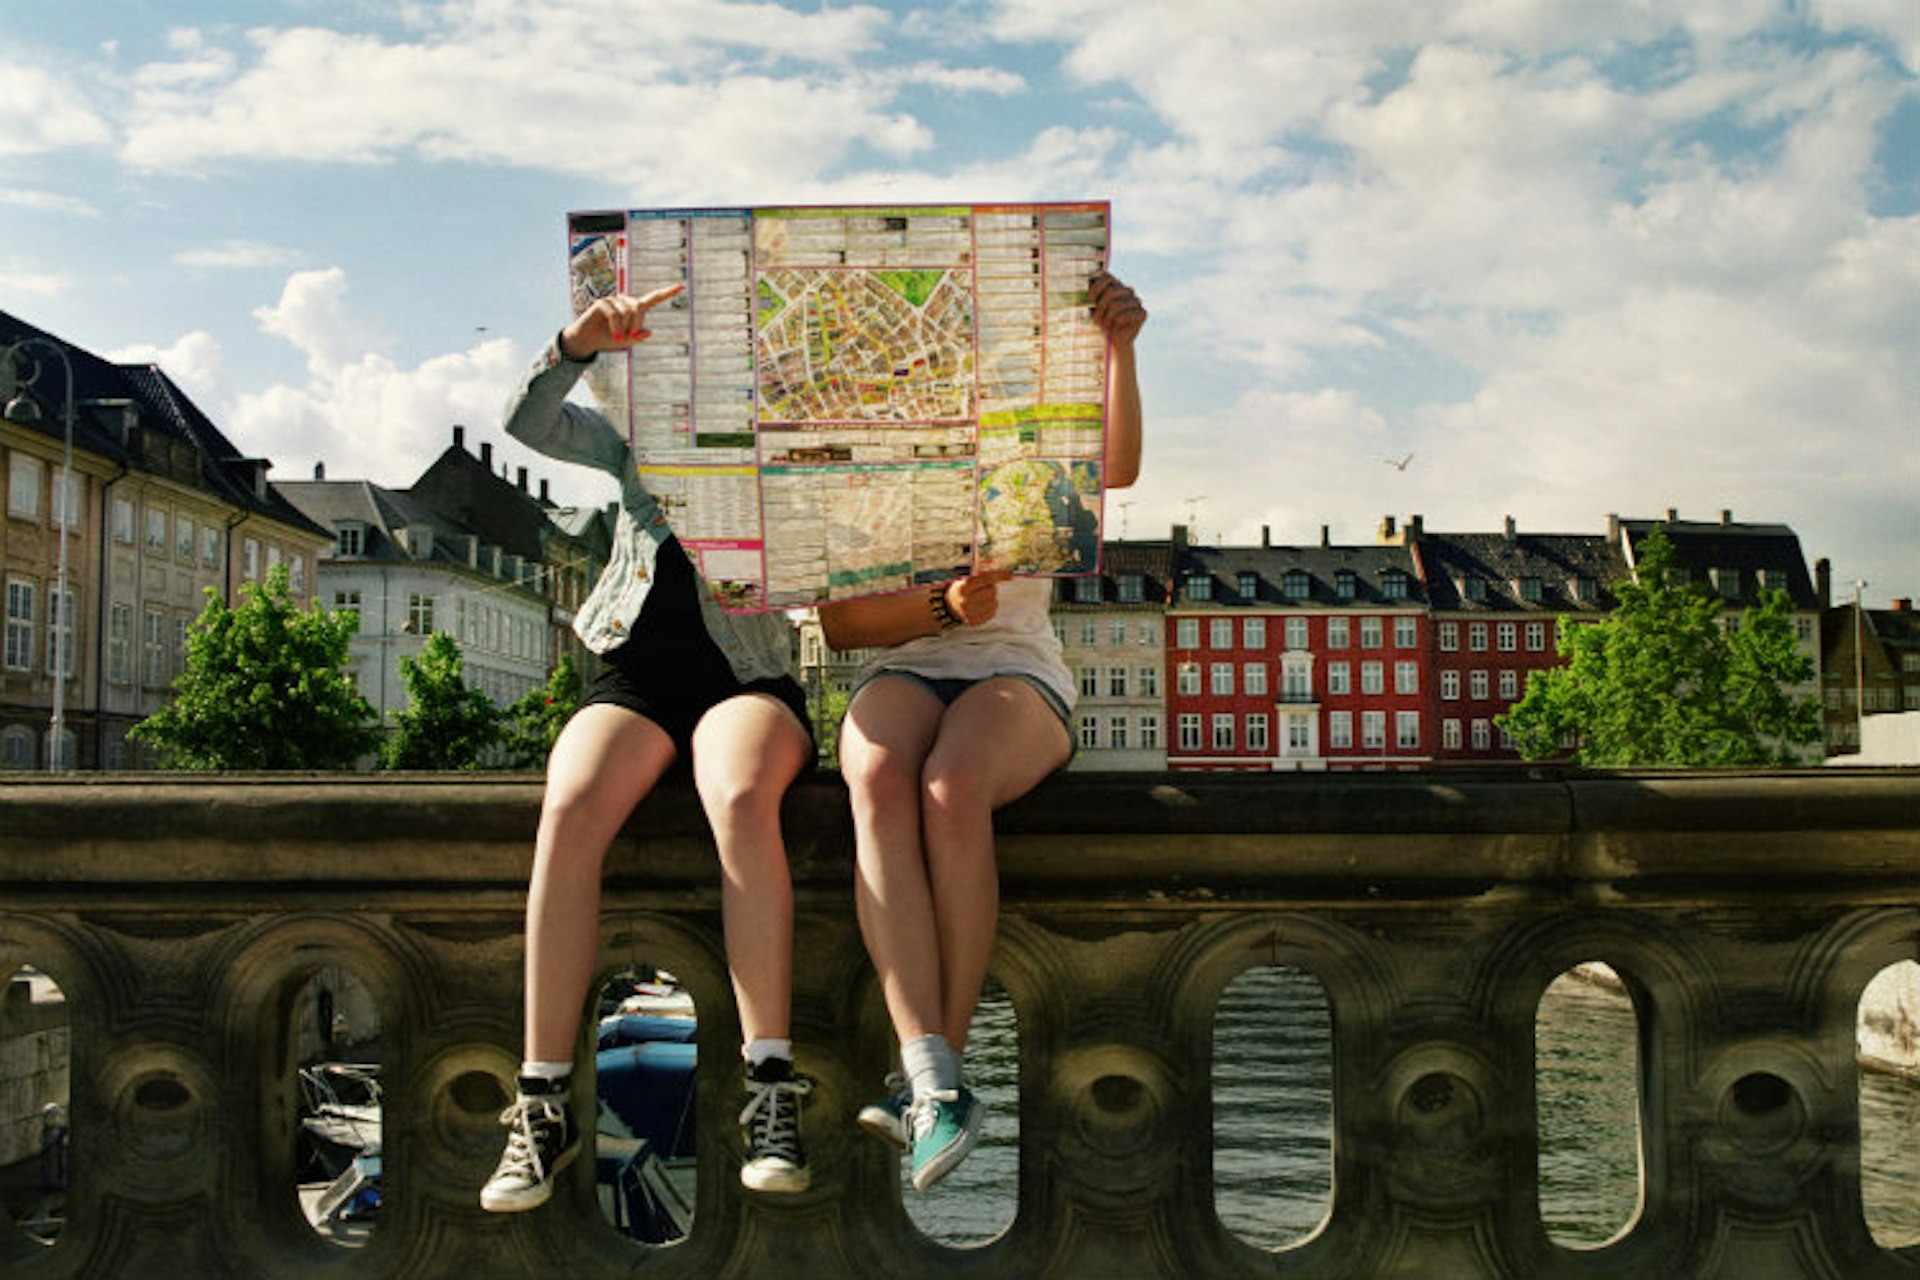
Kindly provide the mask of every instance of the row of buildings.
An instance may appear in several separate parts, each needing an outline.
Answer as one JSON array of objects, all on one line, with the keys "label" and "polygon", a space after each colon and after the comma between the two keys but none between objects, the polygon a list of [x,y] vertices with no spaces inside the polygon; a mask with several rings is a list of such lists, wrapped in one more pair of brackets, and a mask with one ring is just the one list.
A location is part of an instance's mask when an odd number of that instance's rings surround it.
[{"label": "row of buildings", "polygon": [[[357,614],[353,678],[383,717],[406,704],[398,666],[438,630],[459,640],[470,681],[503,706],[543,681],[564,653],[583,658],[570,626],[610,547],[611,508],[558,506],[521,468],[511,480],[459,425],[440,456],[405,489],[356,480],[269,481],[266,460],[244,456],[158,367],[107,362],[0,312],[1,473],[8,494],[0,550],[5,596],[4,660],[0,662],[0,768],[126,769],[148,765],[126,731],[166,702],[208,588],[235,604],[243,587],[284,564],[296,599]],[[1421,517],[1385,518],[1371,543],[1290,545],[1204,546],[1175,525],[1167,539],[1107,542],[1100,575],[1059,581],[1053,619],[1079,686],[1076,769],[1407,769],[1513,761],[1495,718],[1523,694],[1528,673],[1554,664],[1558,624],[1603,618],[1653,528],[1665,529],[1680,567],[1738,614],[1768,588],[1789,593],[1800,645],[1816,661],[1830,755],[1854,747],[1862,715],[1920,710],[1920,629],[1906,599],[1885,610],[1834,603],[1824,560],[1810,574],[1796,535],[1784,525],[1684,520],[1671,510],[1661,519],[1607,518],[1604,529],[1580,533],[1428,531]],[[863,655],[828,652],[813,618],[796,617],[795,642],[811,690],[844,689]]]}]

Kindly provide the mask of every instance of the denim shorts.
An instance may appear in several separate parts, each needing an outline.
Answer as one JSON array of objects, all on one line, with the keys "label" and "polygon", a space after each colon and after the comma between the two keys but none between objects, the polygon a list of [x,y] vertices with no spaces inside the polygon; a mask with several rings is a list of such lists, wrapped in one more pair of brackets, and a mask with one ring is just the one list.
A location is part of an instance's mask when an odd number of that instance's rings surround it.
[{"label": "denim shorts", "polygon": [[948,677],[928,677],[915,672],[890,668],[882,668],[868,673],[857,682],[849,698],[849,707],[862,688],[876,679],[886,677],[907,679],[935,695],[943,704],[949,706],[968,690],[986,679],[1003,677],[1020,680],[1036,690],[1066,729],[1070,748],[1069,760],[1077,753],[1078,743],[1073,726],[1070,709],[1055,690],[1037,677],[1019,672],[1002,672],[990,677],[972,678]]}]

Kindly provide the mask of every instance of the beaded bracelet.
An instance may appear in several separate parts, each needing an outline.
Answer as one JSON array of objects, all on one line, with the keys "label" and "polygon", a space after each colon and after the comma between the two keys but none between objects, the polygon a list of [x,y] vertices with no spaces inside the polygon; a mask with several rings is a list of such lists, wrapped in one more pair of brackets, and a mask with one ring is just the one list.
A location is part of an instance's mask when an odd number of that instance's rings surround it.
[{"label": "beaded bracelet", "polygon": [[929,601],[930,608],[942,632],[951,629],[962,624],[962,619],[956,614],[947,601],[947,583],[930,588]]}]

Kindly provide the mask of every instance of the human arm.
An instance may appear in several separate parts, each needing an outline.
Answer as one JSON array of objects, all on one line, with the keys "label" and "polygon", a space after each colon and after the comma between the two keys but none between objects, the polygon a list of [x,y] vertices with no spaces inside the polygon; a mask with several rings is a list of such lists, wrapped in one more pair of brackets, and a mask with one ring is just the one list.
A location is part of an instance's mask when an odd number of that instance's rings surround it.
[{"label": "human arm", "polygon": [[1093,318],[1106,334],[1108,344],[1107,429],[1104,488],[1127,488],[1138,478],[1142,451],[1142,408],[1135,363],[1135,339],[1149,315],[1133,290],[1104,270],[1090,280],[1089,295]]},{"label": "human arm", "polygon": [[504,417],[507,434],[551,458],[592,466],[619,476],[625,472],[628,452],[626,439],[601,413],[566,399],[585,369],[599,352],[623,349],[652,336],[644,324],[647,311],[680,293],[683,287],[677,283],[636,298],[622,295],[599,299],[561,330],[510,400]]},{"label": "human arm", "polygon": [[[837,650],[892,646],[949,629],[934,606],[934,588],[822,604],[819,609],[823,635],[828,645]],[[987,570],[942,584],[937,592],[955,621],[950,625],[977,626],[989,621],[998,611],[997,586],[1013,576],[1005,570]]]}]

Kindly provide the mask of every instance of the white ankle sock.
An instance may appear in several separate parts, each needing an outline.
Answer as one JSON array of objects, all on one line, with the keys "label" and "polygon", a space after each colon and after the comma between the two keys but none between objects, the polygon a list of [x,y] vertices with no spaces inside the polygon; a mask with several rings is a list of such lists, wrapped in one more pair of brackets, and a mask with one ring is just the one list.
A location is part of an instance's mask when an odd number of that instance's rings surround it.
[{"label": "white ankle sock", "polygon": [[790,1038],[756,1038],[746,1043],[743,1049],[743,1056],[750,1065],[758,1066],[771,1058],[782,1058],[792,1062],[792,1042]]},{"label": "white ankle sock", "polygon": [[932,1092],[956,1090],[961,1084],[961,1061],[942,1034],[931,1034],[914,1039],[900,1046],[902,1063],[916,1099]]}]

